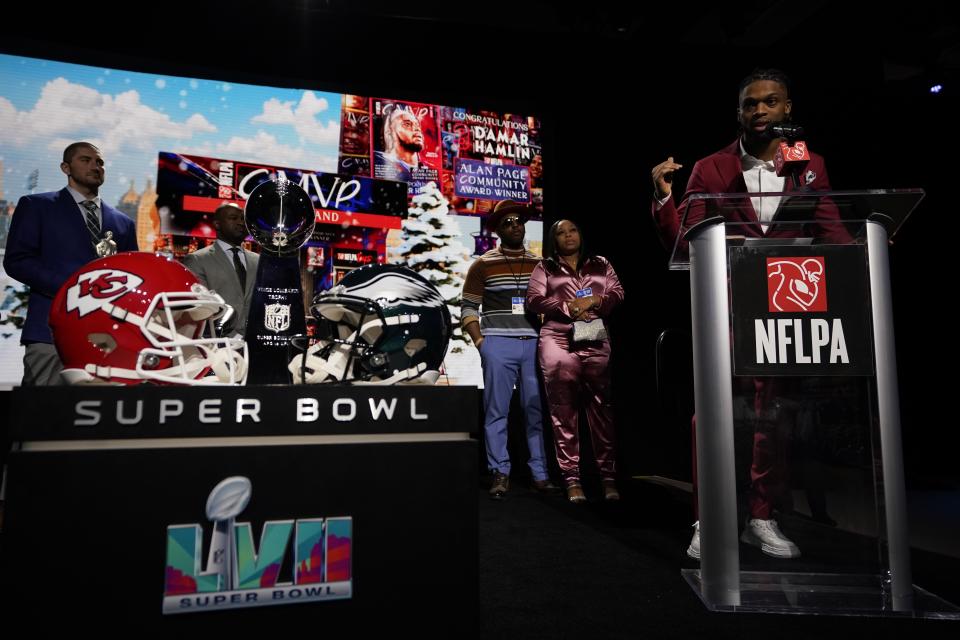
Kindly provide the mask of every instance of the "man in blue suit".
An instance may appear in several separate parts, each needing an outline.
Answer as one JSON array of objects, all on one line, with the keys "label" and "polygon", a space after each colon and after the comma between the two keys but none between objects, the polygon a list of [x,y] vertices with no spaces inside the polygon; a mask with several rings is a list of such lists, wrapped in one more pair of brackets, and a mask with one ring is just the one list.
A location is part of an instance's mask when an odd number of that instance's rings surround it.
[{"label": "man in blue suit", "polygon": [[25,196],[19,200],[10,225],[3,265],[10,276],[29,286],[30,292],[27,319],[22,332],[21,343],[25,345],[23,386],[60,384],[61,363],[54,347],[48,321],[52,299],[69,276],[83,265],[97,258],[96,246],[108,231],[112,232],[118,251],[134,251],[138,250],[134,222],[127,216],[103,202],[99,195],[99,188],[104,182],[104,160],[99,149],[89,142],[76,142],[66,147],[60,167],[68,180],[67,187],[59,191]]}]

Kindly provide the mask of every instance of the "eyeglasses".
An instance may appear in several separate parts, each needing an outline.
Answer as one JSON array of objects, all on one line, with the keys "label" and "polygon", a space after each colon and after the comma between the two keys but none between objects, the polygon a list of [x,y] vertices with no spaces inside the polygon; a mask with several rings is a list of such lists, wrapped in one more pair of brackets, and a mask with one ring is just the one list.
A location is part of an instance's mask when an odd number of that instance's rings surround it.
[{"label": "eyeglasses", "polygon": [[501,222],[501,226],[522,226],[524,223],[519,217],[515,216],[511,216],[509,217],[505,217]]}]

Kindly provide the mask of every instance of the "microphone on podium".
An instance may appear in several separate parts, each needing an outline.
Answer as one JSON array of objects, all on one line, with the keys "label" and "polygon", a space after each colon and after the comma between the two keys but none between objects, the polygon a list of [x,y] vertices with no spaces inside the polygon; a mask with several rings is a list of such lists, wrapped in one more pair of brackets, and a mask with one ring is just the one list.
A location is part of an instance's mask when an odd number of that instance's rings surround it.
[{"label": "microphone on podium", "polygon": [[791,145],[798,139],[804,137],[804,130],[802,126],[786,122],[780,122],[769,125],[765,132],[769,138],[785,138]]},{"label": "microphone on podium", "polygon": [[795,188],[799,186],[798,177],[807,165],[810,159],[809,151],[806,142],[800,139],[804,134],[803,127],[790,123],[776,123],[769,126],[766,131],[767,135],[772,139],[777,138],[781,139],[774,160],[774,168],[778,176],[790,176]]}]

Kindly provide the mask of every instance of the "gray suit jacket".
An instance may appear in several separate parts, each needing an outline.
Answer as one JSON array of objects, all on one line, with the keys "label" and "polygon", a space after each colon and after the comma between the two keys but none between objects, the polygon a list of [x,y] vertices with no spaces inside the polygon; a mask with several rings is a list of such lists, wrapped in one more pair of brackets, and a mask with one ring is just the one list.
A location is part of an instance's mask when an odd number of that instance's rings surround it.
[{"label": "gray suit jacket", "polygon": [[244,249],[246,264],[246,290],[241,291],[240,283],[233,264],[232,255],[224,252],[216,242],[209,246],[184,257],[183,264],[194,273],[203,284],[218,293],[234,309],[234,313],[221,330],[222,335],[229,336],[239,332],[241,336],[245,335],[248,311],[256,279],[259,255]]}]

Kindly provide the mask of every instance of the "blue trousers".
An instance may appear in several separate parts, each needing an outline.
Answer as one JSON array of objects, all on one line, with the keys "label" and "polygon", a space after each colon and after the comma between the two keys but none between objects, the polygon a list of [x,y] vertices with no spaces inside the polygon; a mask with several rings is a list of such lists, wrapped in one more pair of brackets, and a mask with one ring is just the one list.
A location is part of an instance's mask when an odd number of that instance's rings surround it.
[{"label": "blue trousers", "polygon": [[542,432],[542,416],[540,392],[536,368],[538,339],[534,338],[526,339],[498,336],[486,336],[480,347],[484,377],[485,435],[488,469],[509,475],[511,466],[507,447],[508,437],[507,422],[514,386],[519,382],[521,401],[525,416],[527,442],[530,454],[529,464],[534,480],[543,480],[548,478]]}]

